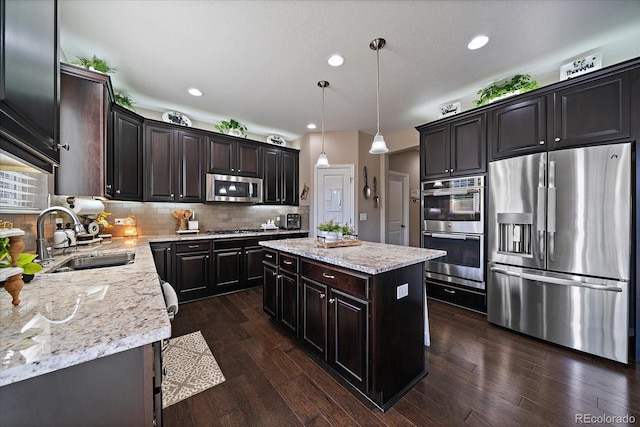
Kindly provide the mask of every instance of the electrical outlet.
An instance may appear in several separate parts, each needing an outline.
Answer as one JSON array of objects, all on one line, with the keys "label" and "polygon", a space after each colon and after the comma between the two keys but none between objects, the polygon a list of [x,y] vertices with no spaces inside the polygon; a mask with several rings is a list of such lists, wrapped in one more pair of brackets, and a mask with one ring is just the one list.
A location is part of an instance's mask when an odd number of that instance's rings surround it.
[{"label": "electrical outlet", "polygon": [[115,225],[124,225],[124,219],[122,218],[117,218],[113,221],[115,221]]},{"label": "electrical outlet", "polygon": [[277,218],[276,216],[276,221],[280,221],[280,216],[278,216]]},{"label": "electrical outlet", "polygon": [[397,299],[400,299],[404,297],[408,296],[408,283],[406,283],[397,287]]}]

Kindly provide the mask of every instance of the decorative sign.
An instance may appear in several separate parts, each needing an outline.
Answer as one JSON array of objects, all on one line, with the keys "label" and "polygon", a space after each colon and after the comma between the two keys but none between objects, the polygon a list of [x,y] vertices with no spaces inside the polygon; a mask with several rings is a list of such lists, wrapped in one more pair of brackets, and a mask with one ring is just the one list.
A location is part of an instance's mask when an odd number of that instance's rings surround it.
[{"label": "decorative sign", "polygon": [[281,136],[277,135],[271,135],[267,137],[267,142],[276,145],[285,146],[286,144],[286,142]]},{"label": "decorative sign", "polygon": [[560,80],[564,80],[579,76],[599,69],[602,67],[602,53],[597,53],[581,59],[576,60],[564,65],[560,69]]},{"label": "decorative sign", "polygon": [[452,102],[454,103],[450,103],[442,104],[440,107],[440,113],[439,118],[441,118],[457,114],[461,111],[461,106],[460,102]]}]

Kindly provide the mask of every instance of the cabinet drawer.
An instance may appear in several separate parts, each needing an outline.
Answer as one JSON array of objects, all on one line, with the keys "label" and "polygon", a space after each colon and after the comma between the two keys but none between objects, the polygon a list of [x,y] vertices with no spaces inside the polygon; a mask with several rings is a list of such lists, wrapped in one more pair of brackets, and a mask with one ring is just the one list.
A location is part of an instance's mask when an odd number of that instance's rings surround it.
[{"label": "cabinet drawer", "polygon": [[274,265],[278,265],[278,252],[274,250],[265,248],[263,248],[263,262],[265,262]]},{"label": "cabinet drawer", "polygon": [[457,306],[465,308],[485,314],[486,314],[486,295],[484,292],[480,292],[460,287],[426,281],[427,293],[428,297]]},{"label": "cabinet drawer", "polygon": [[348,272],[344,270],[315,263],[310,261],[302,260],[300,270],[302,275],[308,278],[354,295],[367,299],[369,298],[368,285],[368,277],[363,275],[363,277],[354,272]]},{"label": "cabinet drawer", "polygon": [[294,274],[299,272],[298,268],[299,266],[298,257],[283,253],[279,253],[279,265],[281,269],[289,272]]},{"label": "cabinet drawer", "polygon": [[176,252],[179,253],[197,252],[204,251],[208,251],[210,248],[210,241],[189,241],[191,242],[176,243]]}]

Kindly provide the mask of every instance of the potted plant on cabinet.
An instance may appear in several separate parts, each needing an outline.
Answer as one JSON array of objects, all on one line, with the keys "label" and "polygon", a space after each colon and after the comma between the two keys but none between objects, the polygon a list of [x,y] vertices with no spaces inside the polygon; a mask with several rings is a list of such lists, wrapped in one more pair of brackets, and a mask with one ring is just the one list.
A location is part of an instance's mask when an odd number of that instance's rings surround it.
[{"label": "potted plant on cabinet", "polygon": [[98,58],[94,54],[92,59],[84,57],[79,57],[74,61],[70,62],[73,64],[78,65],[93,71],[98,71],[106,74],[115,72],[117,69],[109,65],[106,60]]},{"label": "potted plant on cabinet", "polygon": [[235,136],[240,136],[247,137],[247,129],[246,125],[240,123],[233,119],[228,120],[230,121],[222,121],[220,125],[214,125],[215,129],[220,133],[224,133]]},{"label": "potted plant on cabinet", "polygon": [[499,82],[495,82],[485,88],[478,91],[477,94],[481,96],[479,98],[473,101],[474,106],[477,107],[495,100],[517,94],[526,92],[538,88],[538,84],[535,80],[531,80],[531,76],[528,74],[519,74],[507,80]]}]

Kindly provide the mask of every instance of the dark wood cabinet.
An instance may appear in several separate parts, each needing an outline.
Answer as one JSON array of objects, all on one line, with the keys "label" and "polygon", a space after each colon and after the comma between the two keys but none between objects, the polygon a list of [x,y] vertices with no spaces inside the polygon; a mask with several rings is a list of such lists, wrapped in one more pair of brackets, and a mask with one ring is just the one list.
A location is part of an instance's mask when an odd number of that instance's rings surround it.
[{"label": "dark wood cabinet", "polygon": [[263,310],[273,318],[277,318],[277,266],[265,261],[263,264],[263,275],[264,279],[263,288]]},{"label": "dark wood cabinet", "polygon": [[491,160],[544,151],[547,149],[547,120],[546,97],[544,95],[515,102],[489,111],[490,119],[490,125],[489,138],[491,142]]},{"label": "dark wood cabinet", "polygon": [[308,280],[303,277],[301,280],[301,290],[302,294],[301,305],[301,338],[310,349],[324,359],[326,358],[327,342],[327,286],[319,283]]},{"label": "dark wood cabinet", "polygon": [[294,336],[298,336],[299,324],[299,290],[298,275],[289,273],[280,268],[278,278],[278,303],[277,321]]},{"label": "dark wood cabinet", "polygon": [[182,243],[176,243],[175,270],[176,274],[175,287],[180,302],[206,297],[211,294],[211,268],[210,241],[194,241]]},{"label": "dark wood cabinet", "polygon": [[238,175],[252,177],[261,177],[261,152],[260,148],[256,143],[240,141],[224,136],[208,136],[208,172],[227,175]]},{"label": "dark wood cabinet", "polygon": [[39,2],[36,7],[30,2],[0,0],[1,24],[0,47],[0,135],[4,149],[13,154],[49,171],[53,170],[52,165],[58,163],[59,157],[57,146],[59,135],[59,29],[57,1]]},{"label": "dark wood cabinet", "polygon": [[287,150],[279,148],[263,148],[263,204],[299,205],[298,187],[299,165],[299,151]]},{"label": "dark wood cabinet", "polygon": [[155,242],[150,244],[152,254],[157,273],[162,280],[174,284],[174,267],[173,269],[175,247],[173,243],[167,242]]},{"label": "dark wood cabinet", "polygon": [[257,245],[258,239],[254,238],[250,239],[235,239],[216,241],[213,256],[215,268],[214,289],[214,293],[218,294],[261,285],[263,277],[263,251],[262,247]]},{"label": "dark wood cabinet", "polygon": [[179,130],[168,126],[156,125],[145,125],[144,154],[145,159],[144,164],[144,201],[186,202],[203,202],[205,197],[204,193],[205,189],[204,156],[205,150],[204,135],[194,132]]},{"label": "dark wood cabinet", "polygon": [[486,124],[485,113],[475,116],[469,117],[433,126],[428,126],[419,128],[421,136],[421,180],[482,173],[486,171]]},{"label": "dark wood cabinet", "polygon": [[112,105],[112,129],[109,143],[107,147],[107,162],[106,185],[107,195],[116,200],[133,201],[143,201],[143,118],[134,113],[117,105]]},{"label": "dark wood cabinet", "polygon": [[238,288],[241,280],[241,271],[242,249],[241,247],[218,249],[214,250],[213,253],[215,269],[215,277],[214,281],[215,293],[224,293]]},{"label": "dark wood cabinet", "polygon": [[60,143],[64,148],[59,152],[60,164],[56,174],[56,194],[74,196],[108,196],[108,191],[105,179],[107,175],[107,148],[110,129],[108,125],[111,118],[110,108],[113,93],[108,75],[67,64],[61,64],[60,89]]},{"label": "dark wood cabinet", "polygon": [[567,147],[619,140],[626,140],[630,135],[630,87],[627,72],[571,86],[553,93],[554,105],[553,149],[559,149]]}]

